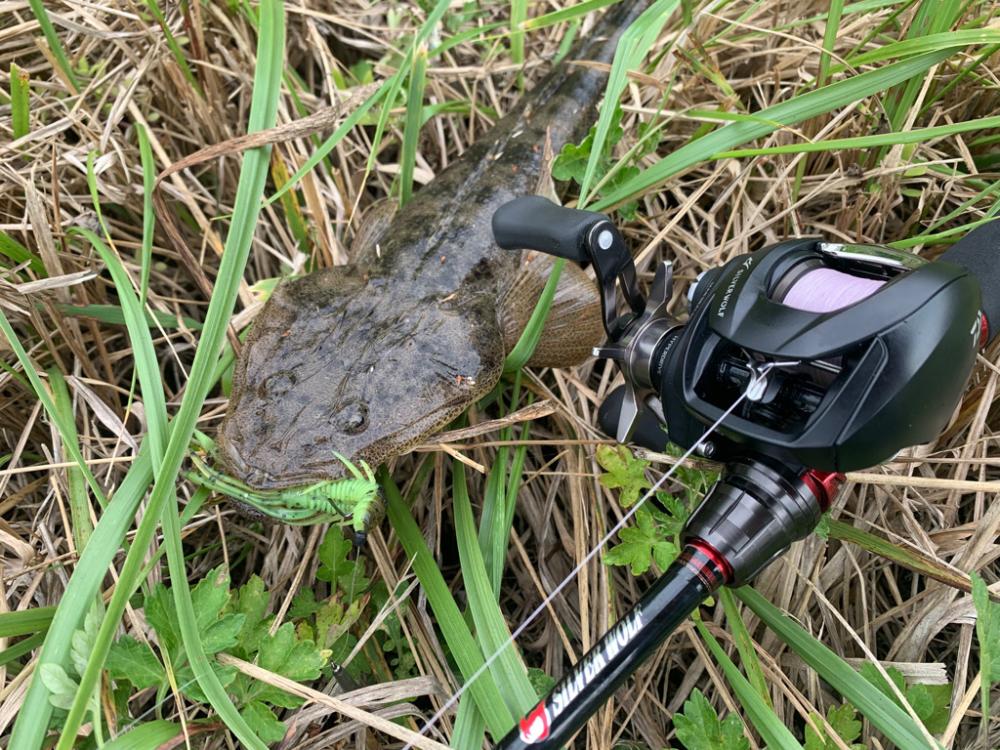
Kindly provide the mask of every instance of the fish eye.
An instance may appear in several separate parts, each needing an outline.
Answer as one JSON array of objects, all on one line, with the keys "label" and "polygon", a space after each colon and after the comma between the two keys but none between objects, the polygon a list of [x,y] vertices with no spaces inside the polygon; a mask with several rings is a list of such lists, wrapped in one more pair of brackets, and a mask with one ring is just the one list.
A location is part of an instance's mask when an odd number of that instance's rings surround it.
[{"label": "fish eye", "polygon": [[361,433],[367,428],[368,422],[368,409],[364,403],[353,402],[346,405],[339,411],[337,416],[338,426],[342,432],[353,435]]},{"label": "fish eye", "polygon": [[296,384],[297,378],[293,372],[287,371],[281,371],[268,376],[263,382],[258,390],[258,396],[263,400],[274,399],[286,395]]}]

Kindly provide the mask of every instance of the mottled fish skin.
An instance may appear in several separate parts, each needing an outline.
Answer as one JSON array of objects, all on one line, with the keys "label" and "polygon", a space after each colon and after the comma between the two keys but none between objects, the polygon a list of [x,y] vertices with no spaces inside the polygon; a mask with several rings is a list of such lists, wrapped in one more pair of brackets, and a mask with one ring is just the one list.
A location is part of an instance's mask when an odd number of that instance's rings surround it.
[{"label": "mottled fish skin", "polygon": [[[378,257],[366,252],[367,264],[326,269],[280,284],[255,322],[235,369],[231,401],[217,441],[225,469],[234,477],[258,489],[278,489],[343,476],[343,466],[333,455],[334,451],[375,466],[402,453],[455,418],[498,382],[506,352],[499,307],[518,272],[521,254],[499,249],[493,241],[490,222],[495,209],[512,198],[534,191],[544,166],[544,145],[547,134],[556,153],[565,143],[579,141],[594,122],[607,75],[599,69],[563,63],[537,85],[520,104],[423,189],[396,215],[380,243]],[[609,63],[613,56],[618,33],[641,12],[644,2],[614,6],[569,58]]]}]

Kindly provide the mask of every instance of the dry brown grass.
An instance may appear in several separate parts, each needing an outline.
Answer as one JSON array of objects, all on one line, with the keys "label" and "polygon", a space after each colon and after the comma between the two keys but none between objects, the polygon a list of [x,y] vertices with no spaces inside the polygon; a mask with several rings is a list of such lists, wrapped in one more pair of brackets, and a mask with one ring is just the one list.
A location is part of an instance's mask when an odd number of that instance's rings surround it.
[{"label": "dry brown grass", "polygon": [[[170,28],[189,35],[188,58],[206,95],[198,96],[169,53],[162,31],[137,4],[54,3],[51,10],[65,49],[91,67],[86,90],[73,97],[56,74],[26,1],[0,0],[0,90],[7,91],[10,62],[28,71],[32,84],[31,133],[12,143],[9,105],[0,105],[0,228],[41,256],[50,275],[44,281],[25,268],[0,267],[0,302],[40,372],[58,368],[69,382],[81,450],[105,488],[117,487],[144,434],[143,410],[131,397],[133,367],[124,327],[66,313],[64,305],[115,304],[114,288],[90,249],[66,236],[71,226],[99,227],[84,177],[88,151],[96,151],[100,201],[115,248],[137,278],[143,184],[134,126],[148,127],[160,171],[204,147],[242,134],[249,106],[255,35],[244,17],[219,1],[169,8]],[[661,257],[673,258],[679,277],[674,304],[680,311],[688,279],[730,257],[789,235],[819,233],[839,239],[881,242],[902,239],[976,195],[975,184],[910,165],[931,162],[977,171],[967,142],[951,138],[912,149],[897,148],[877,167],[869,154],[847,151],[807,157],[798,198],[790,190],[802,157],[718,161],[699,167],[642,198],[639,217],[624,227],[644,270]],[[948,748],[996,747],[1000,734],[995,722],[985,746],[979,738],[978,656],[970,597],[854,548],[810,537],[763,573],[756,588],[845,657],[873,654],[926,681],[950,680],[957,709],[944,739]],[[510,623],[519,623],[623,514],[615,496],[600,486],[594,460],[596,407],[616,382],[610,365],[590,363],[575,370],[530,373],[528,386],[555,409],[534,422],[501,603]],[[915,448],[879,472],[892,480],[853,482],[834,514],[909,544],[943,563],[996,578],[1000,513],[993,484],[1000,462],[991,407],[999,384],[992,351],[983,360],[954,423],[935,444]],[[743,1],[702,19],[682,47],[690,57],[666,54],[653,72],[634,79],[624,99],[627,141],[638,122],[655,113],[667,81],[677,76],[664,110],[677,116],[658,149],[662,155],[684,142],[700,123],[688,110],[733,109],[737,99],[753,111],[785,98],[816,71],[822,23],[768,32],[825,4],[769,0],[755,5]],[[77,554],[68,518],[67,454],[0,341],[0,456],[11,454],[0,470],[0,611],[57,604]],[[396,128],[379,150],[376,170],[364,179],[372,129],[360,128],[301,183],[310,240],[300,247],[277,203],[262,213],[234,327],[242,331],[260,307],[251,285],[260,279],[340,263],[365,207],[389,192],[398,156]],[[330,75],[360,60],[372,60],[377,81],[390,71],[380,60],[425,15],[414,5],[288,1],[288,62],[302,78],[301,112],[314,113],[343,99]],[[199,268],[191,268],[161,233],[157,237],[148,304],[166,315],[201,320],[207,301],[200,272],[211,285],[238,176],[239,160],[222,156],[173,173],[162,188]],[[671,742],[670,716],[698,686],[722,708],[740,710],[728,686],[689,626],[682,628],[591,723],[579,747],[610,748],[621,739],[658,749]],[[282,613],[299,588],[315,585],[317,530],[250,524],[225,506],[201,512],[186,528],[192,582],[224,559],[232,564],[234,581],[261,574]],[[554,675],[580,656],[651,582],[594,561],[519,642],[528,663]],[[502,113],[517,99],[513,67],[499,39],[494,44],[458,46],[428,69],[431,101],[471,100]],[[800,732],[804,711],[822,711],[837,698],[751,618],[778,713]],[[435,467],[414,511],[447,579],[462,593],[451,531],[448,459],[436,439],[429,447]],[[404,626],[426,684],[405,694],[447,696],[457,687],[420,589],[411,587]],[[423,131],[416,175],[426,181],[491,125],[482,108],[470,114],[439,114]],[[996,113],[999,70],[995,57],[918,120],[924,126]],[[182,325],[155,336],[169,406],[177,406],[198,334]],[[353,746],[356,724],[317,724],[325,708],[306,708],[293,720],[285,747]],[[799,128],[808,137],[829,139],[872,133],[881,115],[875,98]],[[391,587],[413,575],[387,523],[371,544],[376,571]],[[489,467],[497,449],[494,432],[453,436],[448,449]],[[540,76],[558,45],[562,28],[529,34],[528,78]],[[24,681],[0,667],[0,739],[23,698]],[[890,10],[845,17],[836,50],[848,51]],[[315,148],[309,137],[277,145],[274,166],[291,174]],[[207,404],[198,427],[211,434],[224,412],[225,396],[217,391]],[[396,480],[406,483],[424,450],[395,462]],[[299,119],[292,97],[284,96],[278,123]],[[391,714],[430,715],[427,698]],[[729,643],[720,609],[708,613],[718,637]],[[206,747],[225,747],[222,732],[191,740]],[[485,17],[504,18],[509,8],[497,3]],[[983,199],[967,209],[975,217],[991,204]],[[781,133],[762,146],[792,141],[793,133]],[[171,697],[160,709],[169,717],[179,710]],[[472,471],[473,492],[482,493],[483,479]],[[728,29],[706,53],[701,44]],[[474,422],[497,417],[488,412],[471,414]],[[125,627],[142,627],[134,613]],[[391,742],[380,734],[369,747]]]}]

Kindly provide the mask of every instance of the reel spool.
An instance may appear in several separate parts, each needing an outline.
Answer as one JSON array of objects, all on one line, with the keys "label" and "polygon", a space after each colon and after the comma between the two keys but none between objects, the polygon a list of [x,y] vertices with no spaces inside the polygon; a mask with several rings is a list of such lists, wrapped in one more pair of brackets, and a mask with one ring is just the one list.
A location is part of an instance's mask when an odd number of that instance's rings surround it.
[{"label": "reel spool", "polygon": [[827,268],[816,268],[807,271],[791,285],[780,300],[782,304],[800,310],[818,313],[827,313],[836,311],[861,301],[874,293],[886,283],[885,281],[855,276],[848,273]]}]

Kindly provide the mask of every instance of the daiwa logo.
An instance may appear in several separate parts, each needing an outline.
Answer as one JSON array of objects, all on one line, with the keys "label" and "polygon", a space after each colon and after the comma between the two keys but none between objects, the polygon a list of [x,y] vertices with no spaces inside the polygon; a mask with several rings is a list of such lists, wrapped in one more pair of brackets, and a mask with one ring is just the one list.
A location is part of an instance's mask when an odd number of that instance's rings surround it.
[{"label": "daiwa logo", "polygon": [[547,738],[549,734],[550,720],[549,713],[543,699],[528,715],[521,719],[519,723],[520,735],[521,740],[526,744],[534,744]]},{"label": "daiwa logo", "polygon": [[751,268],[754,260],[753,256],[748,256],[743,262],[735,273],[726,290],[717,311],[717,317],[724,318],[731,297],[745,273]]}]

